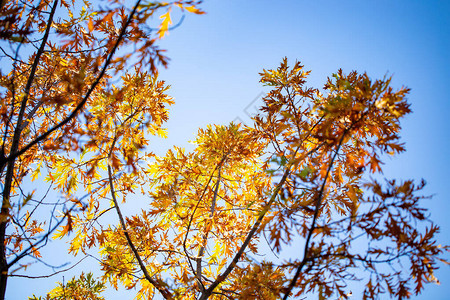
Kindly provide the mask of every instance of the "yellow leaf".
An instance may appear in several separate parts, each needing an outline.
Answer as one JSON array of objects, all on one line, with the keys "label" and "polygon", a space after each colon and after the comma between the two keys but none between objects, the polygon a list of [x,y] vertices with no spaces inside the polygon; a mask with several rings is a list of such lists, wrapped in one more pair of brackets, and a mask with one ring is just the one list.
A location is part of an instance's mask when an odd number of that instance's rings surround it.
[{"label": "yellow leaf", "polygon": [[164,128],[160,128],[156,130],[158,131],[157,132],[158,136],[162,137],[163,138],[167,138],[168,136],[167,131],[168,130]]},{"label": "yellow leaf", "polygon": [[40,170],[42,164],[42,160],[41,163],[40,161],[37,167],[33,172],[32,174],[32,178],[31,178],[33,182],[41,173]]},{"label": "yellow leaf", "polygon": [[168,9],[167,13],[164,14],[159,18],[162,19],[162,20],[159,31],[159,38],[163,38],[166,33],[169,29],[169,25],[173,23],[172,22],[170,16],[170,9]]}]

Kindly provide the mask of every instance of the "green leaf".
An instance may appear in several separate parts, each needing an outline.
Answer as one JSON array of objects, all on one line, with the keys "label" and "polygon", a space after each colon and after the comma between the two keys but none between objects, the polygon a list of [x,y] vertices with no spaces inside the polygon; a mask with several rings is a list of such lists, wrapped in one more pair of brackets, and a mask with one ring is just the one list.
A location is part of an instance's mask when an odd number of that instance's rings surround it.
[{"label": "green leaf", "polygon": [[306,178],[313,170],[308,166],[306,167],[301,171],[299,175],[302,179],[306,179]]},{"label": "green leaf", "polygon": [[287,159],[285,156],[282,156],[279,163],[281,166],[285,166],[288,160]]}]

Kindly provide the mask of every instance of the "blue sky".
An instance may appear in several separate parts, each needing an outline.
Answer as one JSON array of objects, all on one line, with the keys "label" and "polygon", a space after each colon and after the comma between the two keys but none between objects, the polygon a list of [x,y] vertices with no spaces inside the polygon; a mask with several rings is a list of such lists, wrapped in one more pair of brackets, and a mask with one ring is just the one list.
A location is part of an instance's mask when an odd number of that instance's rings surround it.
[{"label": "blue sky", "polygon": [[[385,163],[385,177],[425,179],[429,182],[425,192],[436,195],[423,205],[430,209],[432,219],[441,226],[439,241],[443,244],[450,244],[450,210],[448,186],[448,169],[450,165],[450,124],[449,119],[450,105],[448,93],[450,82],[450,1],[388,0],[328,0],[268,1],[206,0],[202,7],[208,13],[200,16],[188,14],[182,25],[171,32],[161,43],[161,47],[167,49],[171,62],[168,69],[161,71],[160,77],[173,87],[169,93],[175,97],[176,104],[172,108],[168,125],[169,137],[166,141],[156,140],[149,148],[161,155],[174,144],[189,147],[187,141],[192,140],[198,128],[211,123],[226,124],[238,118],[249,123],[248,113],[254,112],[252,101],[266,90],[259,82],[259,73],[264,68],[276,68],[285,55],[293,63],[297,58],[312,72],[307,85],[315,87],[322,87],[327,77],[341,68],[347,73],[353,70],[368,73],[371,79],[393,74],[393,85],[398,88],[404,85],[412,89],[409,98],[414,112],[404,120],[403,139],[406,143],[407,152]],[[422,295],[412,299],[448,299],[450,288],[450,269],[443,265],[437,274],[442,285],[428,285]],[[11,279],[7,293],[11,299],[23,299],[30,294],[30,289],[23,289],[23,281]],[[55,278],[46,282],[33,282],[32,288],[42,295],[54,286],[54,281],[62,278]],[[108,293],[107,299],[125,299],[114,293]],[[78,270],[89,271],[89,264]],[[174,23],[181,16],[173,15]],[[66,281],[72,276],[66,275]]]}]

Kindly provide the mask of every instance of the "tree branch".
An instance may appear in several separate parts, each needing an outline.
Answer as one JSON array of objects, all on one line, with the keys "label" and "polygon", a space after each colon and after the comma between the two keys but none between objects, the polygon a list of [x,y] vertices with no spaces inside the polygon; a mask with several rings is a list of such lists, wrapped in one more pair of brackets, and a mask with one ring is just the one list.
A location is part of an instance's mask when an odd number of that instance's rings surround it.
[{"label": "tree branch", "polygon": [[[186,230],[186,234],[183,243],[183,249],[188,260],[189,265],[195,277],[198,278],[195,270],[190,259],[190,255],[188,254],[186,245],[189,234],[190,228],[196,212],[200,204],[213,177],[216,170],[221,167],[227,156],[228,155],[224,155],[221,160],[216,166],[210,176],[208,181],[205,186],[200,197],[197,202],[197,203],[192,213]],[[200,285],[204,285],[203,284],[200,280]]]},{"label": "tree branch", "polygon": [[[6,158],[2,157],[0,164],[0,170],[3,170],[4,166],[8,161],[8,167],[9,169],[12,161],[12,167],[13,167],[15,158],[17,158],[20,154],[16,156],[10,156],[17,151],[19,146],[20,138],[21,133],[23,129],[22,127],[22,123],[25,112],[26,106],[31,88],[34,80],[36,71],[42,54],[43,54],[53,22],[53,18],[56,11],[58,0],[55,0],[51,10],[44,35],[40,46],[37,52],[31,68],[25,88],[24,92],[24,96],[22,100],[20,109],[14,133],[10,151],[10,155]],[[7,179],[5,179],[5,187],[6,185]]]},{"label": "tree branch", "polygon": [[328,178],[333,166],[335,158],[336,158],[341,147],[345,136],[350,129],[345,129],[340,139],[339,143],[333,156],[327,169],[326,174],[321,186],[319,193],[317,197],[315,209],[312,223],[310,228],[308,234],[305,245],[304,251],[304,255],[303,259],[298,267],[293,279],[290,283],[283,299],[286,300],[291,292],[297,281],[302,269],[306,263],[308,259],[309,249],[309,245],[312,234],[315,228],[315,225],[318,217],[323,195]]},{"label": "tree branch", "polygon": [[[140,268],[144,274],[145,278],[149,282],[158,289],[158,291],[162,294],[165,299],[173,299],[173,296],[167,288],[162,285],[166,284],[161,280],[156,280],[151,277],[138,252],[128,233],[124,219],[116,198],[112,176],[112,169],[108,160],[108,173],[110,189],[111,194],[116,210],[118,216],[126,239],[129,246],[135,257],[138,262]],[[117,138],[115,135],[108,157],[110,160]]]},{"label": "tree branch", "polygon": [[252,227],[243,243],[238,252],[234,257],[232,261],[228,266],[224,272],[217,277],[215,281],[211,284],[205,292],[203,292],[199,300],[205,300],[212,294],[214,290],[221,282],[225,280],[234,268],[246,249],[251,240],[258,229],[267,212],[270,210],[271,204],[275,201],[278,194],[290,173],[291,169],[295,162],[295,157],[300,147],[300,145],[294,153],[293,158],[289,163],[285,170],[282,178],[275,188],[269,201],[260,213],[258,218]]},{"label": "tree branch", "polygon": [[[199,250],[198,255],[196,259],[197,267],[197,273],[196,275],[198,280],[201,284],[201,288],[203,293],[205,289],[202,280],[201,281],[202,275],[202,260],[206,246],[208,237],[209,231],[207,231],[204,236],[202,241],[202,245]],[[215,188],[213,199],[211,205],[210,214],[210,218],[212,219],[214,215],[216,202],[221,178],[221,166],[219,166],[218,171],[218,177]],[[211,220],[208,221],[211,222]]]}]

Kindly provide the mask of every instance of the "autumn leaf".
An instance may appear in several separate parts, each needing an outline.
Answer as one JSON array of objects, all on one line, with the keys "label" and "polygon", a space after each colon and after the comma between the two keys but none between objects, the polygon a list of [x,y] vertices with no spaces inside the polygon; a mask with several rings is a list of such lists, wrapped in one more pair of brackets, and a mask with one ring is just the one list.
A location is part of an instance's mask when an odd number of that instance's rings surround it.
[{"label": "autumn leaf", "polygon": [[159,33],[159,38],[163,38],[168,32],[169,31],[169,27],[172,23],[170,15],[170,9],[168,9],[166,13],[161,16],[160,19],[162,19],[162,21],[160,25],[158,33]]}]

